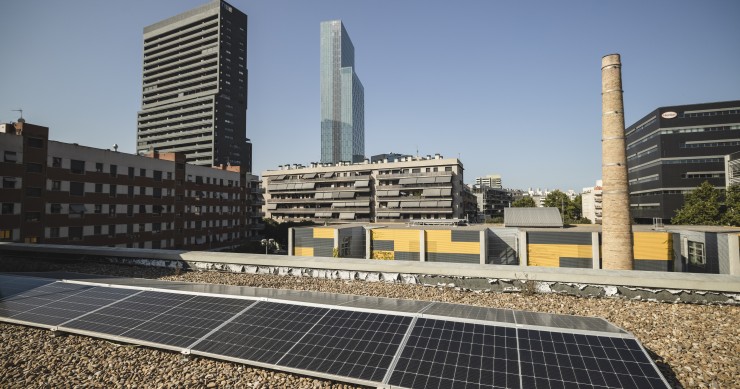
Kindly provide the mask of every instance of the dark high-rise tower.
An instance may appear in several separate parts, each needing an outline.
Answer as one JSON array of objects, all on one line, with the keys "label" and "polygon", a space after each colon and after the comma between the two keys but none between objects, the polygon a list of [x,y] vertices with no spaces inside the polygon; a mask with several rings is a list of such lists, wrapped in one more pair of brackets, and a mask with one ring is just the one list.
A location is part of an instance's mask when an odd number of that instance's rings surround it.
[{"label": "dark high-rise tower", "polygon": [[142,89],[142,110],[138,113],[137,134],[137,152],[178,152],[186,154],[187,163],[202,165],[237,165],[251,172],[251,145],[246,137],[247,83],[246,57],[247,53],[247,16],[224,1],[216,0],[144,28],[143,82]]},{"label": "dark high-rise tower", "polygon": [[336,163],[341,161],[360,162],[364,160],[364,88],[355,72],[354,55],[354,47],[341,21],[335,21],[321,22],[320,65],[321,105],[321,162],[328,163]]}]

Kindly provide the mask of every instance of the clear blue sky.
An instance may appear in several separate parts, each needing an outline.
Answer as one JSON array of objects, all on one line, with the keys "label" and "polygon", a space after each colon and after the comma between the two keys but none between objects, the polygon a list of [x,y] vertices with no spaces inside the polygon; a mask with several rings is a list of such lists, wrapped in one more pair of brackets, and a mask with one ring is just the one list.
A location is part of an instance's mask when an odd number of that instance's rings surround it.
[{"label": "clear blue sky", "polygon": [[[601,87],[600,61],[603,54],[622,54],[627,126],[659,106],[740,99],[740,0],[675,1],[415,1],[235,0],[230,3],[249,15],[248,38],[249,97],[247,135],[254,143],[254,169],[257,174],[283,164],[319,161],[320,155],[319,58],[319,23],[325,20],[342,19],[356,48],[357,72],[365,87],[366,155],[390,152],[433,154],[462,158],[468,184],[477,176],[500,173],[505,187],[580,189],[600,178]],[[141,105],[142,30],[145,26],[202,4],[204,0],[137,0],[115,1],[89,0],[0,0],[0,47],[4,56],[0,65],[0,122],[17,120],[16,108],[23,108],[27,122],[49,126],[52,139],[106,148],[117,142],[121,151],[134,152],[137,113]]]}]

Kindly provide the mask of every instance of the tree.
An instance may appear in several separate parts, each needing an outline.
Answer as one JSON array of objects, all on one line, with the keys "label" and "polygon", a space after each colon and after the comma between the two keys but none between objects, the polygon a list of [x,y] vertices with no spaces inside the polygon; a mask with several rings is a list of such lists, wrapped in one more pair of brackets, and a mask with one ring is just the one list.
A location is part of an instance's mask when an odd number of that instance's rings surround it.
[{"label": "tree", "polygon": [[510,205],[513,207],[536,207],[536,205],[532,197],[526,196],[515,201]]},{"label": "tree", "polygon": [[722,223],[720,210],[722,203],[722,192],[706,181],[691,192],[685,195],[685,199],[683,207],[676,211],[676,215],[671,220],[671,224],[698,225],[718,225]]},{"label": "tree", "polygon": [[722,224],[732,226],[740,226],[740,185],[731,185],[727,190],[725,196],[725,206],[726,210],[722,219]]},{"label": "tree", "polygon": [[555,190],[547,195],[544,201],[544,207],[554,207],[560,210],[564,224],[569,224],[574,222],[580,217],[576,217],[577,211],[577,206],[571,201],[567,195],[559,190]]}]

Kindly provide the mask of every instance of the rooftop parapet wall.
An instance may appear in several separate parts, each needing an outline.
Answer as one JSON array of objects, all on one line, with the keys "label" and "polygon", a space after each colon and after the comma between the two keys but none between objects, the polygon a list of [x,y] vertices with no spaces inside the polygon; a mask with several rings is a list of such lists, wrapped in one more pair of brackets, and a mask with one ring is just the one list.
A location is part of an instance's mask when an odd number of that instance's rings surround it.
[{"label": "rooftop parapet wall", "polygon": [[186,251],[131,249],[2,243],[0,247],[0,260],[4,263],[20,258],[26,262],[34,258],[43,258],[47,261],[68,261],[70,257],[129,265],[150,266],[201,271],[223,271],[239,273],[266,274],[361,281],[421,284],[497,292],[563,293],[586,296],[617,297],[653,301],[707,303],[740,304],[740,276],[707,274],[534,267],[522,268],[517,266],[432,263],[424,263],[409,261],[377,261],[358,259],[342,259],[311,257],[291,257],[272,255],[221,253]]}]

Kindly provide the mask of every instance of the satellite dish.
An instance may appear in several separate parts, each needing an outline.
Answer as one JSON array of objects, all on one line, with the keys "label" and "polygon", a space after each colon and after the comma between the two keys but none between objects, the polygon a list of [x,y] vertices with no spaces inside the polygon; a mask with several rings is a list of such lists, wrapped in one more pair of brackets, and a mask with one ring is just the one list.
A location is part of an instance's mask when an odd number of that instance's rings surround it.
[{"label": "satellite dish", "polygon": [[113,144],[113,147],[112,145],[113,150],[117,152],[118,146],[118,144]]}]

